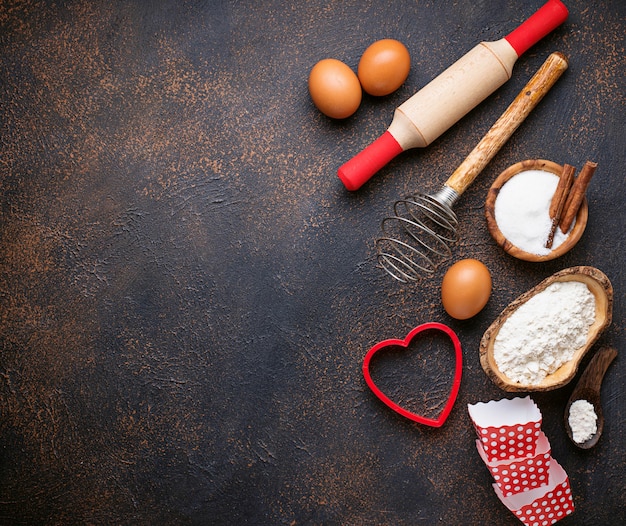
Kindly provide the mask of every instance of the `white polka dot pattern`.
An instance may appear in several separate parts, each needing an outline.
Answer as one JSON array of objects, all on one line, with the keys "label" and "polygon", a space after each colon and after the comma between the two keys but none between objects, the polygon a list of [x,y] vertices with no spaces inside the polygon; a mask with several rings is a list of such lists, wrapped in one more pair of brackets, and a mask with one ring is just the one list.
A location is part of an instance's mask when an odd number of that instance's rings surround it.
[{"label": "white polka dot pattern", "polygon": [[539,487],[548,484],[548,471],[551,457],[550,451],[536,456],[516,459],[509,464],[501,465],[490,465],[489,468],[494,479],[500,488],[504,496],[508,496]]},{"label": "white polka dot pattern", "polygon": [[[502,502],[527,526],[549,526],[573,512],[574,506],[567,475],[552,457],[548,440],[541,431],[541,414],[533,421],[506,426],[501,419],[498,426],[486,427],[487,421],[481,427],[472,416],[472,421],[478,437],[477,444],[478,451],[491,473],[495,481],[494,488]],[[505,400],[489,404],[508,404],[512,401]],[[557,478],[550,480],[552,468]],[[495,424],[499,418],[493,418],[489,424]],[[502,414],[494,410],[494,414],[502,418]],[[484,421],[485,415],[482,411],[479,415]]]},{"label": "white polka dot pattern", "polygon": [[483,428],[475,424],[475,428],[480,438],[486,455],[490,462],[502,460],[511,460],[523,457],[534,455],[537,441],[541,430],[541,420],[534,422],[528,422],[522,425],[494,427]]},{"label": "white polka dot pattern", "polygon": [[531,504],[525,506],[515,511],[515,515],[527,526],[549,526],[573,512],[574,508],[568,478],[563,483],[558,486],[552,491],[545,494],[544,497],[536,500]]}]

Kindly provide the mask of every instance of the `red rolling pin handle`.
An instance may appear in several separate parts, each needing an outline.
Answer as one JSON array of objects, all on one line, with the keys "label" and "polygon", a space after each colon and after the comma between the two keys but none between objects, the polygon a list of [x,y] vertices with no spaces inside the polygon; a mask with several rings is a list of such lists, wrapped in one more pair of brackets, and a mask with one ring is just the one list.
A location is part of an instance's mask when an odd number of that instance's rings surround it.
[{"label": "red rolling pin handle", "polygon": [[404,150],[389,131],[386,132],[363,150],[339,168],[338,175],[346,188],[351,191],[355,191],[359,188],[379,170]]},{"label": "red rolling pin handle", "polygon": [[550,0],[517,28],[508,35],[505,38],[514,49],[518,57],[564,22],[568,16],[568,10],[564,4],[559,0]]}]

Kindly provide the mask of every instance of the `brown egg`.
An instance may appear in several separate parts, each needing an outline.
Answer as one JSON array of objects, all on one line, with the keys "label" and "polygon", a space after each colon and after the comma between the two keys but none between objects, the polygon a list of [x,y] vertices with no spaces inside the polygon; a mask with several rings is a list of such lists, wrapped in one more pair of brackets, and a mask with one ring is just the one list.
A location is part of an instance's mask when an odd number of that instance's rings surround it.
[{"label": "brown egg", "polygon": [[382,96],[387,95],[398,89],[404,82],[408,76],[410,68],[410,56],[406,47],[399,41],[392,39],[384,39],[375,42],[368,47],[363,54],[358,65],[358,77],[362,87],[369,94],[375,96]]},{"label": "brown egg", "polygon": [[469,319],[482,310],[488,301],[492,290],[492,279],[489,271],[483,263],[475,259],[465,259],[459,261],[451,266],[444,276],[441,288],[441,297],[444,308],[451,317],[461,320]]},{"label": "brown egg", "polygon": [[356,74],[344,63],[335,59],[322,59],[311,70],[308,81],[309,92],[316,107],[323,113],[329,117],[337,119],[347,118],[356,112],[362,99],[362,90]]}]

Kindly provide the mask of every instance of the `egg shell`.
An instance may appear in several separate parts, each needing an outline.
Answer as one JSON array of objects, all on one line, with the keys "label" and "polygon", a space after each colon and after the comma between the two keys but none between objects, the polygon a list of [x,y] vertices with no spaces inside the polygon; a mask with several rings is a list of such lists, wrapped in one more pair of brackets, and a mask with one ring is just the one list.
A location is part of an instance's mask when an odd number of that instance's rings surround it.
[{"label": "egg shell", "polygon": [[465,259],[457,262],[450,267],[444,276],[441,287],[441,297],[444,308],[449,315],[455,319],[464,320],[472,317],[482,310],[488,301],[491,294],[492,286],[491,274],[486,266],[481,262],[475,259]]},{"label": "egg shell", "polygon": [[392,39],[383,39],[375,42],[366,49],[361,57],[358,67],[358,77],[364,91],[373,96],[382,96],[390,94],[399,88],[405,81],[409,75],[411,61],[408,49],[399,41]]},{"label": "egg shell", "polygon": [[362,90],[358,78],[352,69],[346,64],[336,59],[329,58],[321,60],[315,64],[310,73],[308,81],[308,86],[311,97],[316,107],[323,113],[329,117],[337,119],[344,119],[354,114],[360,105],[362,97]]}]

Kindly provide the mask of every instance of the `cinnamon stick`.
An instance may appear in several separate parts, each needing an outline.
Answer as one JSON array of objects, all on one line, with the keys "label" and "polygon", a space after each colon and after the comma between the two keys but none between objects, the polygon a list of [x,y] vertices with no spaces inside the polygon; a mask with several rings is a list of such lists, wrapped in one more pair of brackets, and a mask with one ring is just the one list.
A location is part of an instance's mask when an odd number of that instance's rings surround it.
[{"label": "cinnamon stick", "polygon": [[552,221],[551,227],[546,244],[546,248],[552,248],[554,240],[554,236],[561,220],[562,214],[565,208],[566,202],[574,181],[575,168],[568,164],[564,164],[563,169],[550,205],[549,214]]},{"label": "cinnamon stick", "polygon": [[594,174],[598,163],[587,161],[578,176],[575,180],[569,193],[559,225],[562,232],[566,233],[569,229],[576,216],[584,198],[588,186]]},{"label": "cinnamon stick", "polygon": [[553,219],[558,215],[556,211],[560,208],[562,211],[573,183],[574,179],[575,168],[568,164],[564,164],[562,172],[558,182],[557,187],[553,196],[549,210],[550,218]]}]

